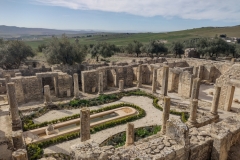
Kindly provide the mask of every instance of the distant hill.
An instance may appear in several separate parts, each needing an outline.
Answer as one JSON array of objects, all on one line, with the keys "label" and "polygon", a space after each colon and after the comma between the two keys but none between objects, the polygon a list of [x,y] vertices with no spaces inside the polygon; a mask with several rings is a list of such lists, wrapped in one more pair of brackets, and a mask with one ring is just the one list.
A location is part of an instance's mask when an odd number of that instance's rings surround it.
[{"label": "distant hill", "polygon": [[65,30],[48,29],[40,28],[28,28],[22,27],[10,26],[0,25],[0,37],[5,38],[14,38],[26,36],[32,36],[30,35],[39,36],[45,36],[54,35],[60,35],[65,33],[66,34],[80,34],[95,33],[95,31],[79,30],[81,31]]}]

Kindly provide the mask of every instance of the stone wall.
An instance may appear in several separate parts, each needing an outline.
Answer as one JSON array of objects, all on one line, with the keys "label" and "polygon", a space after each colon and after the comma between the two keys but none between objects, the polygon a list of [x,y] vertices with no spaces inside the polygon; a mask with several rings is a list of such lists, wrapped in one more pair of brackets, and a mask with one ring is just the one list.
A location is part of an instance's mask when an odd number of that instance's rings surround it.
[{"label": "stone wall", "polygon": [[73,81],[72,76],[71,76],[66,73],[59,73],[58,76],[58,87],[59,97],[67,97],[67,91],[70,90],[70,91],[73,95]]},{"label": "stone wall", "polygon": [[191,94],[191,91],[193,79],[193,75],[190,73],[186,71],[185,71],[181,73],[180,74],[179,79],[178,92],[179,96],[185,97],[186,98],[190,98]]},{"label": "stone wall", "polygon": [[232,79],[236,79],[240,80],[240,65],[238,64],[233,65],[228,71],[227,71],[216,80],[216,85],[217,85],[221,87],[222,87],[221,90],[219,104],[219,108],[221,109],[225,109],[226,111],[225,104],[229,99],[227,98],[228,90],[228,86],[232,86],[235,84],[229,84],[230,80]]},{"label": "stone wall", "polygon": [[124,80],[124,86],[128,87],[132,87],[133,86],[134,74],[132,66],[112,66],[108,67],[101,67],[96,70],[84,71],[83,70],[81,75],[82,77],[82,88],[83,92],[88,93],[94,93],[92,92],[94,89],[92,88],[95,88],[95,93],[96,92],[98,91],[98,82],[99,80],[98,73],[101,72],[103,73],[103,90],[107,90],[107,87],[110,86],[118,87],[118,83],[120,79]]},{"label": "stone wall", "polygon": [[81,73],[82,85],[82,91],[86,93],[94,93],[98,91],[98,78],[99,80],[98,71],[96,70],[93,70],[89,71],[84,71]]}]

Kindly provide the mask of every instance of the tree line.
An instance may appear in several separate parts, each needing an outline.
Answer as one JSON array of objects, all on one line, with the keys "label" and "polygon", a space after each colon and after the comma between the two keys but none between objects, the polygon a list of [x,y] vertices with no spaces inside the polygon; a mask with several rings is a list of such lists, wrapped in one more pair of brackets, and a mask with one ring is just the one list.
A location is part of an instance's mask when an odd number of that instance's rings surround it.
[{"label": "tree line", "polygon": [[[56,37],[52,37],[48,44],[40,44],[38,47],[37,52],[43,52],[49,64],[67,64],[71,65],[75,63],[80,63],[84,61],[88,52],[91,54],[92,58],[96,58],[96,61],[99,61],[99,57],[104,57],[102,58],[110,57],[116,53],[120,53],[135,54],[137,58],[142,54],[146,54],[151,57],[158,57],[162,55],[170,54],[174,54],[175,57],[181,57],[181,56],[186,48],[194,48],[197,53],[201,55],[201,57],[217,57],[221,55],[226,56],[239,57],[240,53],[240,44],[235,44],[229,43],[222,39],[218,37],[210,38],[195,38],[183,41],[176,41],[167,46],[166,44],[161,41],[157,40],[152,40],[148,43],[144,44],[136,40],[129,43],[125,46],[116,46],[116,45],[104,42],[99,42],[95,44],[84,45],[80,44],[78,40],[72,43],[67,35],[63,35],[60,38]],[[28,57],[33,57],[37,54],[32,48],[28,46],[22,41],[15,40],[9,41],[4,41],[0,38],[0,67],[4,69],[15,69],[19,67]]]}]

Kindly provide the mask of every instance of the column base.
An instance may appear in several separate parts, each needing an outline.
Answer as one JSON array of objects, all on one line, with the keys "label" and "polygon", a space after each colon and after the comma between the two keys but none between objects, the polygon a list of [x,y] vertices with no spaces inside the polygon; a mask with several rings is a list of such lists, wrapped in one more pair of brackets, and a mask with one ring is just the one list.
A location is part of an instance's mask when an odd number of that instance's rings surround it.
[{"label": "column base", "polygon": [[72,101],[73,100],[79,100],[81,98],[79,97],[73,97]]},{"label": "column base", "polygon": [[22,130],[22,123],[21,119],[17,120],[13,120],[12,123],[12,130],[15,131]]},{"label": "column base", "polygon": [[186,125],[190,128],[196,127],[198,123],[194,121],[188,121],[187,120]]}]

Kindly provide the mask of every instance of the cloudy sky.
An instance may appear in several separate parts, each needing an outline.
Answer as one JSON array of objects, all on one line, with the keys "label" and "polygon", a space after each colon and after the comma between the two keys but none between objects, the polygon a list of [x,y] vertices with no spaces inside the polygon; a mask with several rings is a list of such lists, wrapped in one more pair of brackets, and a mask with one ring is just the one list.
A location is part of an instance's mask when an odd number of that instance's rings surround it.
[{"label": "cloudy sky", "polygon": [[56,29],[90,29],[95,30],[118,31],[149,32],[157,32],[179,30],[210,26],[231,26],[240,24],[240,4],[239,0],[0,0],[0,25],[5,25],[25,27],[51,28]]}]

